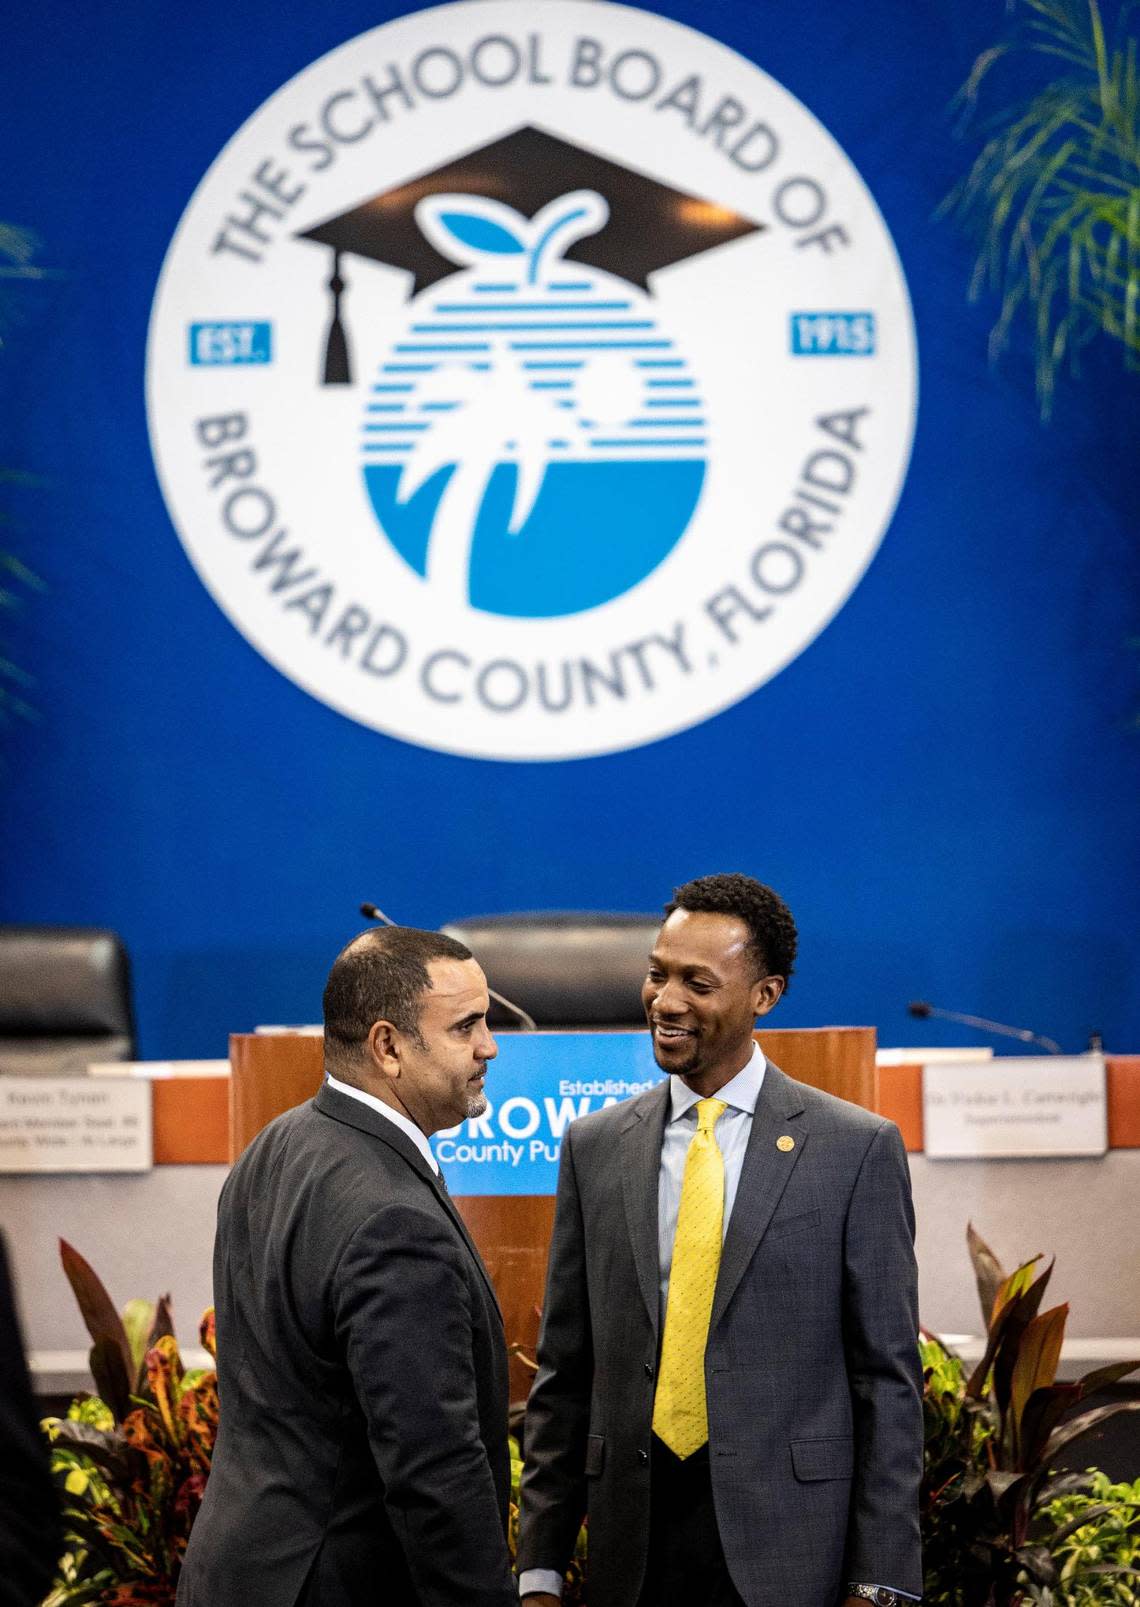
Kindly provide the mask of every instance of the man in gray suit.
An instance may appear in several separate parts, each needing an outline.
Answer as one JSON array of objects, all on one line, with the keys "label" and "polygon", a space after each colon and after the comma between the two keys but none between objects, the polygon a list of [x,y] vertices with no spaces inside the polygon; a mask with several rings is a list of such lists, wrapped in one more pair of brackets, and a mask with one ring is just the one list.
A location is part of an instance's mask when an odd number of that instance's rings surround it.
[{"label": "man in gray suit", "polygon": [[394,927],[362,934],[336,958],[324,993],[326,1081],[314,1099],[270,1123],[237,1161],[221,1194],[214,1265],[221,1423],[204,1500],[193,1529],[178,1589],[178,1607],[418,1607],[513,1607],[517,1600],[505,1535],[509,1498],[507,1356],[499,1308],[486,1271],[438,1172],[427,1135],[484,1111],[483,1077],[497,1049],[487,1027],[488,994],[484,975],[465,946],[438,934]]},{"label": "man in gray suit", "polygon": [[536,1378],[526,1416],[519,1571],[526,1607],[554,1607],[581,1518],[588,1517],[590,1607],[853,1607],[918,1600],[922,1590],[917,1498],[923,1459],[912,1207],[905,1151],[892,1123],[785,1077],[754,1044],[754,1024],[778,1002],[793,968],[797,933],[789,910],[774,892],[745,876],[703,877],[677,890],[651,956],[643,995],[657,1063],[669,1076],[658,1088],[572,1123],[564,1139]]}]

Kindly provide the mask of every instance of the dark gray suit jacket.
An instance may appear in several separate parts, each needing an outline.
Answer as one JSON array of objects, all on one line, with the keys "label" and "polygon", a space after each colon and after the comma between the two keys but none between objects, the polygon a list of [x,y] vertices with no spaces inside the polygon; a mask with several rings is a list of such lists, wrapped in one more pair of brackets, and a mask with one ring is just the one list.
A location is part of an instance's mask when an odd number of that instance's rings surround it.
[{"label": "dark gray suit jacket", "polygon": [[0,1607],[32,1607],[41,1601],[51,1586],[63,1545],[58,1497],[50,1474],[47,1444],[39,1426],[39,1414],[28,1374],[4,1239],[0,1234]]},{"label": "dark gray suit jacket", "polygon": [[501,1317],[487,1274],[452,1202],[411,1140],[375,1111],[325,1085],[313,1101],[280,1117],[261,1133],[234,1166],[221,1194],[214,1268],[221,1412],[219,1434],[202,1509],[196,1519],[178,1590],[178,1607],[351,1607],[383,1601],[397,1607],[506,1607],[517,1602],[504,1541],[509,1492],[507,1359]]},{"label": "dark gray suit jacket", "polygon": [[[912,1209],[905,1151],[893,1123],[790,1079],[768,1062],[722,1256],[705,1359],[714,1504],[725,1558],[736,1588],[750,1607],[834,1607],[848,1579],[922,1593],[917,1497],[922,1463],[922,1421]],[[659,1345],[658,1170],[670,1093],[667,1080],[645,1094],[572,1123],[564,1139],[536,1378],[527,1411],[519,1568],[563,1568],[588,1508],[590,1607],[635,1607],[645,1571],[649,1529],[651,1421]],[[775,1146],[785,1134],[796,1142],[790,1151]]]}]

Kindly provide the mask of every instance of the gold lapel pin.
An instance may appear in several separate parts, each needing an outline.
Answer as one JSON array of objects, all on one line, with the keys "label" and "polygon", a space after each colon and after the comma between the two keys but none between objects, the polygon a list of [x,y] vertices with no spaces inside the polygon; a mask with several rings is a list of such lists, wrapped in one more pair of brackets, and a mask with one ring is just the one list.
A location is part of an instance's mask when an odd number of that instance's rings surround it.
[{"label": "gold lapel pin", "polygon": [[794,1138],[788,1135],[783,1135],[776,1139],[776,1146],[779,1151],[786,1153],[792,1151],[795,1146],[795,1142]]}]

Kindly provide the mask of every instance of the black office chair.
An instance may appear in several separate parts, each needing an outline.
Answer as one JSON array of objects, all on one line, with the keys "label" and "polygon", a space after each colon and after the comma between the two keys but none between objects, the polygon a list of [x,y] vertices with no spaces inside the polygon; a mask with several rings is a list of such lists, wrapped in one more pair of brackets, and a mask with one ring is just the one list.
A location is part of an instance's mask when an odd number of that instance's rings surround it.
[{"label": "black office chair", "polygon": [[[541,1029],[556,1030],[609,1027],[630,1029],[646,1025],[640,997],[649,954],[662,920],[659,914],[537,911],[489,916],[474,916],[448,922],[440,930],[468,946],[484,969],[491,987],[527,1011]],[[488,1019],[496,1029],[516,1027],[518,1022],[495,1004]]]},{"label": "black office chair", "polygon": [[128,957],[121,941],[112,931],[80,927],[20,925],[0,925],[0,1075],[83,1075],[91,1062],[132,1060],[136,1046]]}]

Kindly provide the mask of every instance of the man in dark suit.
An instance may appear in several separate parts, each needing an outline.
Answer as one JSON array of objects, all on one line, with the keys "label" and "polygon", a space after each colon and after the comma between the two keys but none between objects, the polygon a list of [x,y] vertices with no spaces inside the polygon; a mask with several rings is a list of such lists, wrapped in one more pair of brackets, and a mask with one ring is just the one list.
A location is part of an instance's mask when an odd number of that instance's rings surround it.
[{"label": "man in dark suit", "polygon": [[233,1167],[220,1199],[214,1269],[221,1411],[212,1469],[180,1578],[178,1607],[355,1607],[382,1601],[392,1607],[506,1607],[517,1602],[505,1538],[509,1496],[507,1359],[500,1312],[487,1273],[438,1172],[427,1135],[483,1112],[483,1076],[497,1049],[486,1024],[488,996],[484,975],[466,947],[440,934],[393,928],[367,932],[342,951],[332,967],[324,995],[326,1081],[313,1101],[280,1117],[261,1133]]},{"label": "man in dark suit", "polygon": [[63,1546],[58,1498],[51,1479],[47,1446],[39,1424],[25,1357],[4,1239],[0,1235],[0,1607],[32,1607],[48,1593]]},{"label": "man in dark suit", "polygon": [[536,1378],[526,1417],[519,1571],[526,1607],[553,1607],[580,1522],[588,1510],[590,1607],[857,1607],[864,1599],[892,1605],[921,1595],[917,1496],[923,1458],[912,1208],[905,1152],[892,1123],[785,1077],[754,1044],[754,1023],[777,1003],[792,971],[797,937],[790,912],[776,894],[745,876],[704,877],[677,890],[650,959],[643,997],[658,1065],[670,1075],[658,1088],[572,1123],[564,1139]]}]

